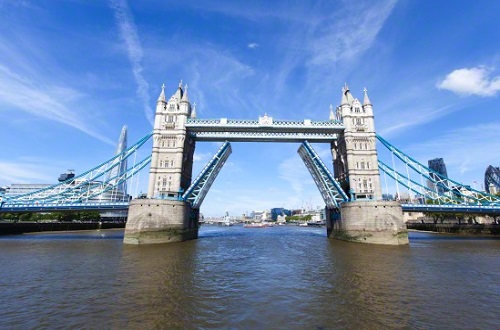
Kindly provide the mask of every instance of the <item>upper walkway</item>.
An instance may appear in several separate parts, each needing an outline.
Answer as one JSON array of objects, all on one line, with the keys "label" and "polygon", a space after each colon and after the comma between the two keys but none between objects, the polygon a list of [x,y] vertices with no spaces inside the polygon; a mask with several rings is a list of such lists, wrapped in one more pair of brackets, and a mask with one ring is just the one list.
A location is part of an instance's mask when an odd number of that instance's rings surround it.
[{"label": "upper walkway", "polygon": [[346,128],[341,121],[314,121],[306,119],[301,121],[283,120],[273,120],[272,117],[265,115],[256,120],[237,120],[224,118],[218,119],[188,119],[185,126],[189,133],[198,141],[259,142],[302,142],[306,140],[312,142],[330,142],[337,139],[339,133],[340,133]]}]

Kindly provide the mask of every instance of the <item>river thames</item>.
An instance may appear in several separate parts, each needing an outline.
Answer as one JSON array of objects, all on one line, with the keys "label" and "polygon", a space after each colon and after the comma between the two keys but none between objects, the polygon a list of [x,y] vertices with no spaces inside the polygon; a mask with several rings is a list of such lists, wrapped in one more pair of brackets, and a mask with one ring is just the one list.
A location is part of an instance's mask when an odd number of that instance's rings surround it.
[{"label": "river thames", "polygon": [[500,240],[459,238],[434,234],[410,233],[410,246],[394,247],[354,244],[327,239],[324,228],[287,226],[267,228],[201,226],[199,240],[166,245],[146,246],[122,245],[123,230],[32,234],[0,237],[0,329],[317,329],[499,329],[500,263]]}]

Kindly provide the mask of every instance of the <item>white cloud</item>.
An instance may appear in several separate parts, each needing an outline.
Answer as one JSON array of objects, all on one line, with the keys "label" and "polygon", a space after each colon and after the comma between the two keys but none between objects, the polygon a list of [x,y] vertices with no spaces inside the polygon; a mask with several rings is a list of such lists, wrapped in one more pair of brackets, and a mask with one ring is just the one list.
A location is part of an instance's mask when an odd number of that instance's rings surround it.
[{"label": "white cloud", "polygon": [[328,17],[316,27],[312,34],[311,47],[312,54],[309,63],[319,65],[331,64],[342,60],[350,60],[361,54],[371,47],[376,37],[395,6],[397,0],[390,0],[383,3],[377,2],[369,2],[369,6],[363,5],[356,6],[350,3],[345,9],[341,17]]},{"label": "white cloud", "polygon": [[62,123],[73,127],[89,135],[114,146],[115,142],[106,137],[90,126],[74,111],[75,107],[68,105],[74,103],[82,97],[81,93],[68,87],[63,87],[47,83],[40,85],[31,79],[12,71],[6,67],[0,64],[0,104],[7,104],[12,107],[20,109],[33,115]]},{"label": "white cloud", "polygon": [[259,44],[257,43],[249,43],[247,46],[248,48],[253,49],[258,48],[259,46]]},{"label": "white cloud", "polygon": [[54,168],[45,166],[40,164],[39,162],[28,163],[24,162],[0,162],[0,184],[23,183],[31,183],[36,182],[38,183],[43,182],[48,183],[52,183],[54,180],[53,176],[45,174],[44,173],[52,172],[56,171]]},{"label": "white cloud", "polygon": [[467,96],[471,95],[486,96],[494,96],[500,89],[500,75],[493,78],[489,78],[492,70],[482,66],[477,67],[457,69],[448,74],[443,80],[436,85],[439,89],[445,89],[453,92],[457,94]]},{"label": "white cloud", "polygon": [[124,0],[111,0],[110,5],[114,11],[115,17],[117,21],[121,37],[125,44],[128,56],[132,66],[133,75],[138,86],[137,89],[137,93],[142,100],[145,114],[151,125],[154,125],[153,111],[150,106],[150,100],[148,92],[149,86],[142,73],[143,69],[142,64],[143,56],[143,52],[138,35],[137,29],[130,12],[127,2]]}]

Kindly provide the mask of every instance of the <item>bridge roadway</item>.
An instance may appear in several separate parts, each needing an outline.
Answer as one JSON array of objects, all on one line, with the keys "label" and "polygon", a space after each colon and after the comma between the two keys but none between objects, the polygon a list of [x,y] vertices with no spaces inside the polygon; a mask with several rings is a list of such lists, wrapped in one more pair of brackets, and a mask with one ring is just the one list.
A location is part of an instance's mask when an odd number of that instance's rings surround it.
[{"label": "bridge roadway", "polygon": [[404,212],[430,212],[453,213],[463,213],[486,214],[500,214],[500,206],[480,205],[451,204],[447,205],[420,204],[419,204],[401,204],[402,208]]},{"label": "bridge roadway", "polygon": [[310,142],[331,142],[337,139],[339,134],[346,128],[342,122],[333,120],[329,121],[313,121],[308,119],[301,121],[293,121],[273,120],[272,116],[259,117],[259,120],[236,120],[224,118],[218,119],[188,119],[185,126],[189,134],[198,141],[261,142],[302,142],[306,140]]},{"label": "bridge roadway", "polygon": [[[15,204],[3,203],[0,207],[0,213],[31,212],[71,211],[93,210],[97,211],[114,210],[128,210],[129,202],[116,202],[108,203],[86,202],[80,203],[25,203]],[[500,206],[474,205],[443,205],[421,204],[402,204],[403,212],[431,212],[454,213],[495,214],[500,215]]]},{"label": "bridge roadway", "polygon": [[84,202],[80,203],[23,203],[15,204],[3,203],[0,207],[0,213],[5,212],[13,213],[20,212],[40,212],[63,211],[78,211],[89,210],[101,211],[110,210],[128,210],[129,202],[112,202],[107,203],[89,202]]}]

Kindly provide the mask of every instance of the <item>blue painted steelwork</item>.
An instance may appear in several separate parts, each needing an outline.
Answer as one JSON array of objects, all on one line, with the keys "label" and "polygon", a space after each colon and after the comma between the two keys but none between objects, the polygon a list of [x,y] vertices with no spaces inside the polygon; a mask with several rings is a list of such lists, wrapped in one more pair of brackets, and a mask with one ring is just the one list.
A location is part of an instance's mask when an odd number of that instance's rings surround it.
[{"label": "blue painted steelwork", "polygon": [[314,121],[310,120],[296,121],[273,120],[272,117],[265,116],[258,119],[260,120],[235,120],[223,118],[221,119],[188,119],[185,125],[189,135],[198,141],[217,141],[260,142],[302,142],[306,140],[317,142],[330,142],[337,139],[339,133],[343,132],[345,128],[342,122],[337,120],[323,121]]},{"label": "blue painted steelwork", "polygon": [[418,196],[421,196],[428,200],[431,200],[441,202],[445,204],[459,204],[463,202],[463,199],[458,199],[455,195],[449,196],[445,195],[441,195],[434,190],[413,180],[409,179],[403,174],[393,169],[387,165],[383,162],[379,160],[378,163],[380,171],[381,170],[402,185],[413,192]]},{"label": "blue painted steelwork", "polygon": [[298,142],[301,143],[306,140],[317,142],[330,142],[338,138],[338,133],[321,133],[307,132],[303,133],[285,132],[267,132],[265,131],[259,132],[195,132],[189,131],[190,136],[194,138],[197,141],[202,141],[219,142],[223,141],[238,142],[289,142],[294,143]]},{"label": "blue painted steelwork", "polygon": [[182,198],[185,201],[190,202],[193,208],[199,208],[212,184],[232,151],[230,143],[226,141],[220,148],[210,161],[207,164],[183,195]]},{"label": "blue painted steelwork", "polygon": [[[442,204],[460,204],[465,203],[475,205],[500,205],[500,197],[479,191],[450,179],[432,170],[418,162],[392,145],[380,136],[376,135],[377,139],[394,155],[398,158],[407,166],[433,185],[440,188],[435,191],[421,184],[416,183],[380,161],[379,162],[380,169],[404,186],[426,199],[430,199]],[[439,193],[440,189],[444,193]]]},{"label": "blue painted steelwork", "polygon": [[325,202],[326,206],[330,209],[338,209],[341,203],[349,201],[347,194],[343,190],[338,182],[335,180],[330,172],[308,141],[304,141],[298,150],[298,152],[312,176]]},{"label": "blue painted steelwork", "polygon": [[129,202],[97,203],[37,203],[15,204],[2,204],[0,207],[0,212],[7,212],[11,213],[20,212],[40,212],[63,211],[72,211],[93,210],[97,211],[114,210],[128,210]]},{"label": "blue painted steelwork", "polygon": [[462,205],[458,204],[446,205],[419,204],[405,204],[407,203],[401,205],[404,212],[429,212],[452,213],[471,213],[475,214],[496,215],[500,215],[500,206],[484,205]]},{"label": "blue painted steelwork", "polygon": [[151,155],[137,163],[134,166],[119,174],[113,174],[108,177],[106,181],[97,181],[97,179],[110,173],[126,159],[132,155],[146,142],[150,139],[153,133],[149,133],[132,146],[121,153],[91,169],[75,177],[54,185],[32,192],[3,198],[3,205],[26,204],[67,203],[77,203],[86,202],[122,184],[129,179],[147,165],[151,159]]}]

